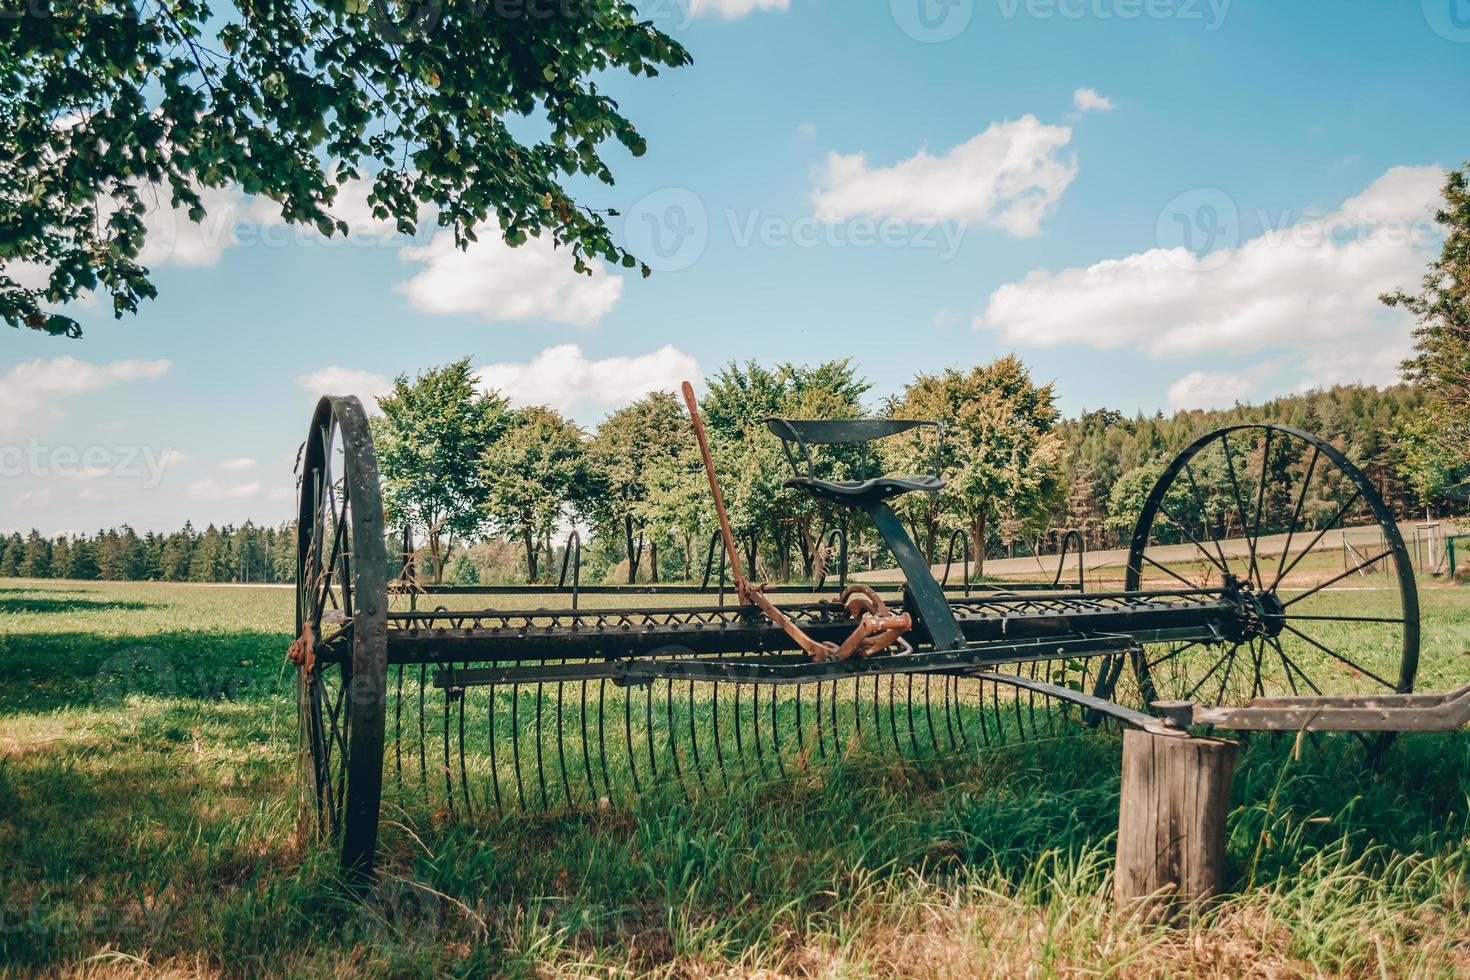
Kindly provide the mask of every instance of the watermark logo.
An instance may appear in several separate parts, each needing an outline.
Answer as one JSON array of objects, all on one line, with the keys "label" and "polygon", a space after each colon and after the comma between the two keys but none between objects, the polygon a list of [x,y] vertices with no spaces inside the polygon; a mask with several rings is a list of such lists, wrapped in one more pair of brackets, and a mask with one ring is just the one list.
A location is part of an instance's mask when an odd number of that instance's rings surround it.
[{"label": "watermark logo", "polygon": [[98,708],[114,708],[122,706],[133,696],[160,698],[172,698],[178,693],[178,686],[172,661],[160,650],[153,647],[131,647],[117,653],[104,662],[94,679],[93,700]]},{"label": "watermark logo", "polygon": [[653,270],[659,272],[676,272],[692,267],[702,256],[708,244],[710,225],[707,209],[699,196],[687,188],[674,187],[661,189],[645,196],[633,205],[624,216],[624,239],[629,250]]},{"label": "watermark logo", "polygon": [[377,946],[421,947],[437,941],[444,928],[444,902],[438,893],[418,881],[383,875],[360,907],[360,926],[363,933]]},{"label": "watermark logo", "polygon": [[1195,271],[1213,271],[1229,262],[1241,240],[1241,226],[1239,212],[1234,200],[1222,190],[1210,187],[1191,189],[1177,195],[1167,203],[1158,215],[1155,231],[1156,243],[1176,265]]},{"label": "watermark logo", "polygon": [[1441,37],[1454,43],[1470,43],[1470,0],[1422,0],[1422,12],[1425,20],[1433,31]]},{"label": "watermark logo", "polygon": [[1077,21],[1087,19],[1102,21],[1165,20],[1200,24],[1206,32],[1213,32],[1223,26],[1233,0],[996,0],[1001,16],[1008,20],[1020,17],[1036,20],[1060,19]]},{"label": "watermark logo", "polygon": [[954,39],[966,30],[974,16],[974,0],[890,0],[891,15],[900,29],[911,38],[924,43],[943,43]]}]

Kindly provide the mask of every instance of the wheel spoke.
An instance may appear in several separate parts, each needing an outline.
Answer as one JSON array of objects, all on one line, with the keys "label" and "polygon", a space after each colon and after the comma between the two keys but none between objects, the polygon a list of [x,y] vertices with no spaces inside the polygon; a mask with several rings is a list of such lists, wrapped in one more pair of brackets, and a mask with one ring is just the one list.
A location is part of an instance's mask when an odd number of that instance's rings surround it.
[{"label": "wheel spoke", "polygon": [[1192,590],[1202,588],[1199,584],[1191,582],[1170,569],[1151,558],[1146,553],[1141,556],[1143,560],[1154,566],[1187,586]]},{"label": "wheel spoke", "polygon": [[1236,647],[1232,647],[1223,654],[1210,669],[1184,696],[1181,700],[1187,701],[1192,700],[1201,687],[1211,678],[1223,663],[1233,658]]},{"label": "wheel spoke", "polygon": [[1317,585],[1310,590],[1294,597],[1282,605],[1288,607],[1317,593],[1323,589],[1393,554],[1392,549],[1388,549],[1371,559],[1365,561]]},{"label": "wheel spoke", "polygon": [[[1239,482],[1236,474],[1229,442],[1228,433],[1222,432],[1221,437],[1226,463],[1227,472],[1230,477],[1242,533],[1246,535],[1246,512]],[[1254,550],[1254,542],[1247,536],[1249,552],[1249,566],[1246,579],[1253,582],[1259,577]]]},{"label": "wheel spoke", "polygon": [[1278,564],[1278,571],[1271,587],[1272,591],[1283,576],[1283,571],[1305,499],[1320,456],[1320,447],[1314,446],[1312,455],[1301,490],[1297,497],[1288,531],[1287,537]]},{"label": "wheel spoke", "polygon": [[1160,509],[1167,516],[1184,532],[1189,539],[1208,561],[1220,569],[1222,573],[1228,574],[1228,569],[1219,562],[1199,541],[1184,522],[1180,520],[1168,509],[1166,504],[1161,500]]},{"label": "wheel spoke", "polygon": [[1336,651],[1326,646],[1300,630],[1294,627],[1288,622],[1283,627],[1321,651],[1336,659],[1361,674],[1372,679],[1390,690],[1395,690],[1396,686],[1383,679],[1373,672],[1350,660]]},{"label": "wheel spoke", "polygon": [[1145,661],[1145,666],[1150,669],[1176,657],[1192,647],[1199,646],[1203,641],[1195,640],[1173,648],[1168,652],[1153,661]]},{"label": "wheel spoke", "polygon": [[[1201,512],[1202,526],[1208,528],[1209,518],[1209,512],[1206,507],[1193,470],[1191,462],[1187,461],[1183,466],[1190,483],[1193,495]],[[1229,564],[1220,541],[1220,535],[1212,538],[1223,569],[1229,573]]]},{"label": "wheel spoke", "polygon": [[1265,433],[1261,469],[1255,515],[1250,540],[1252,565],[1255,575],[1255,583],[1258,588],[1263,584],[1263,579],[1257,563],[1261,522],[1267,478],[1270,470],[1270,458],[1273,430],[1268,428]]},{"label": "wheel spoke", "polygon": [[1360,487],[1353,494],[1336,512],[1331,520],[1317,533],[1304,551],[1294,559],[1284,572],[1280,573],[1272,584],[1266,591],[1275,591],[1278,585],[1315,546],[1346,512],[1349,508],[1362,497],[1362,491]]}]

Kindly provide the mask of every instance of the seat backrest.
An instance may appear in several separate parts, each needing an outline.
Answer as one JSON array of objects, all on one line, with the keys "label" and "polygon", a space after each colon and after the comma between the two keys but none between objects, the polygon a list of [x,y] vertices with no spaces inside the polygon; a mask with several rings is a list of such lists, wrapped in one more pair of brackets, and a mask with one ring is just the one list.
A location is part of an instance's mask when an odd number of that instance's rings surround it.
[{"label": "seat backrest", "polygon": [[793,442],[798,447],[809,476],[815,476],[815,464],[808,446],[813,445],[864,444],[864,456],[867,443],[922,427],[934,427],[938,437],[935,456],[935,476],[939,475],[943,449],[944,426],[940,422],[931,420],[870,418],[866,419],[787,419],[773,416],[764,419],[770,431],[782,440],[783,449],[793,470],[800,476],[801,466],[791,448]]},{"label": "seat backrest", "polygon": [[765,421],[769,430],[782,439],[815,444],[846,444],[868,442],[905,432],[920,426],[939,424],[928,420],[890,419],[788,419],[769,416]]}]

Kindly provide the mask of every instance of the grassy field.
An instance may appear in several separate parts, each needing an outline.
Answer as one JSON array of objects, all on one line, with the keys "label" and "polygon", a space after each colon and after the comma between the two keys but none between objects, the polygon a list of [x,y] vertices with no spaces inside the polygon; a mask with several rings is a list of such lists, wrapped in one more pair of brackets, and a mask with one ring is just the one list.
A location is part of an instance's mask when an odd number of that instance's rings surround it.
[{"label": "grassy field", "polygon": [[[749,782],[694,801],[668,790],[592,812],[486,814],[470,824],[433,811],[394,814],[384,881],[367,906],[348,901],[330,860],[299,835],[294,760],[295,711],[282,655],[289,638],[292,591],[264,588],[0,581],[0,974],[568,975],[1000,975],[1457,976],[1470,972],[1470,736],[1401,737],[1373,774],[1352,737],[1252,740],[1239,763],[1230,831],[1232,897],[1180,930],[1115,918],[1107,895],[1118,789],[1118,741],[1107,733],[997,748],[965,757],[811,767],[788,779]],[[1458,685],[1470,674],[1470,590],[1425,588],[1421,689]],[[1328,603],[1371,610],[1374,592],[1340,593]]]}]

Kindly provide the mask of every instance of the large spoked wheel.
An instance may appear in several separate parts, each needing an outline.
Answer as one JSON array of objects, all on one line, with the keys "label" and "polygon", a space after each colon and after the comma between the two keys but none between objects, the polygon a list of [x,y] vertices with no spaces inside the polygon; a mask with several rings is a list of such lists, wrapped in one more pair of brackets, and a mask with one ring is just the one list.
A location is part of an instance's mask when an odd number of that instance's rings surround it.
[{"label": "large spoked wheel", "polygon": [[305,797],[303,811],[312,840],[339,850],[342,867],[352,878],[372,875],[381,792],[386,680],[386,558],[377,465],[366,413],[355,396],[320,400],[305,443],[300,488],[296,606],[297,648],[310,651],[297,668],[299,751]]},{"label": "large spoked wheel", "polygon": [[1134,656],[1134,671],[1143,701],[1182,700],[1211,705],[1237,705],[1261,696],[1364,695],[1411,691],[1419,654],[1419,609],[1413,572],[1397,523],[1370,480],[1332,445],[1308,433],[1278,425],[1241,425],[1215,431],[1186,448],[1160,476],[1147,499],[1135,528],[1126,573],[1126,589],[1219,588],[1237,599],[1243,615],[1217,639],[1151,647]]}]

